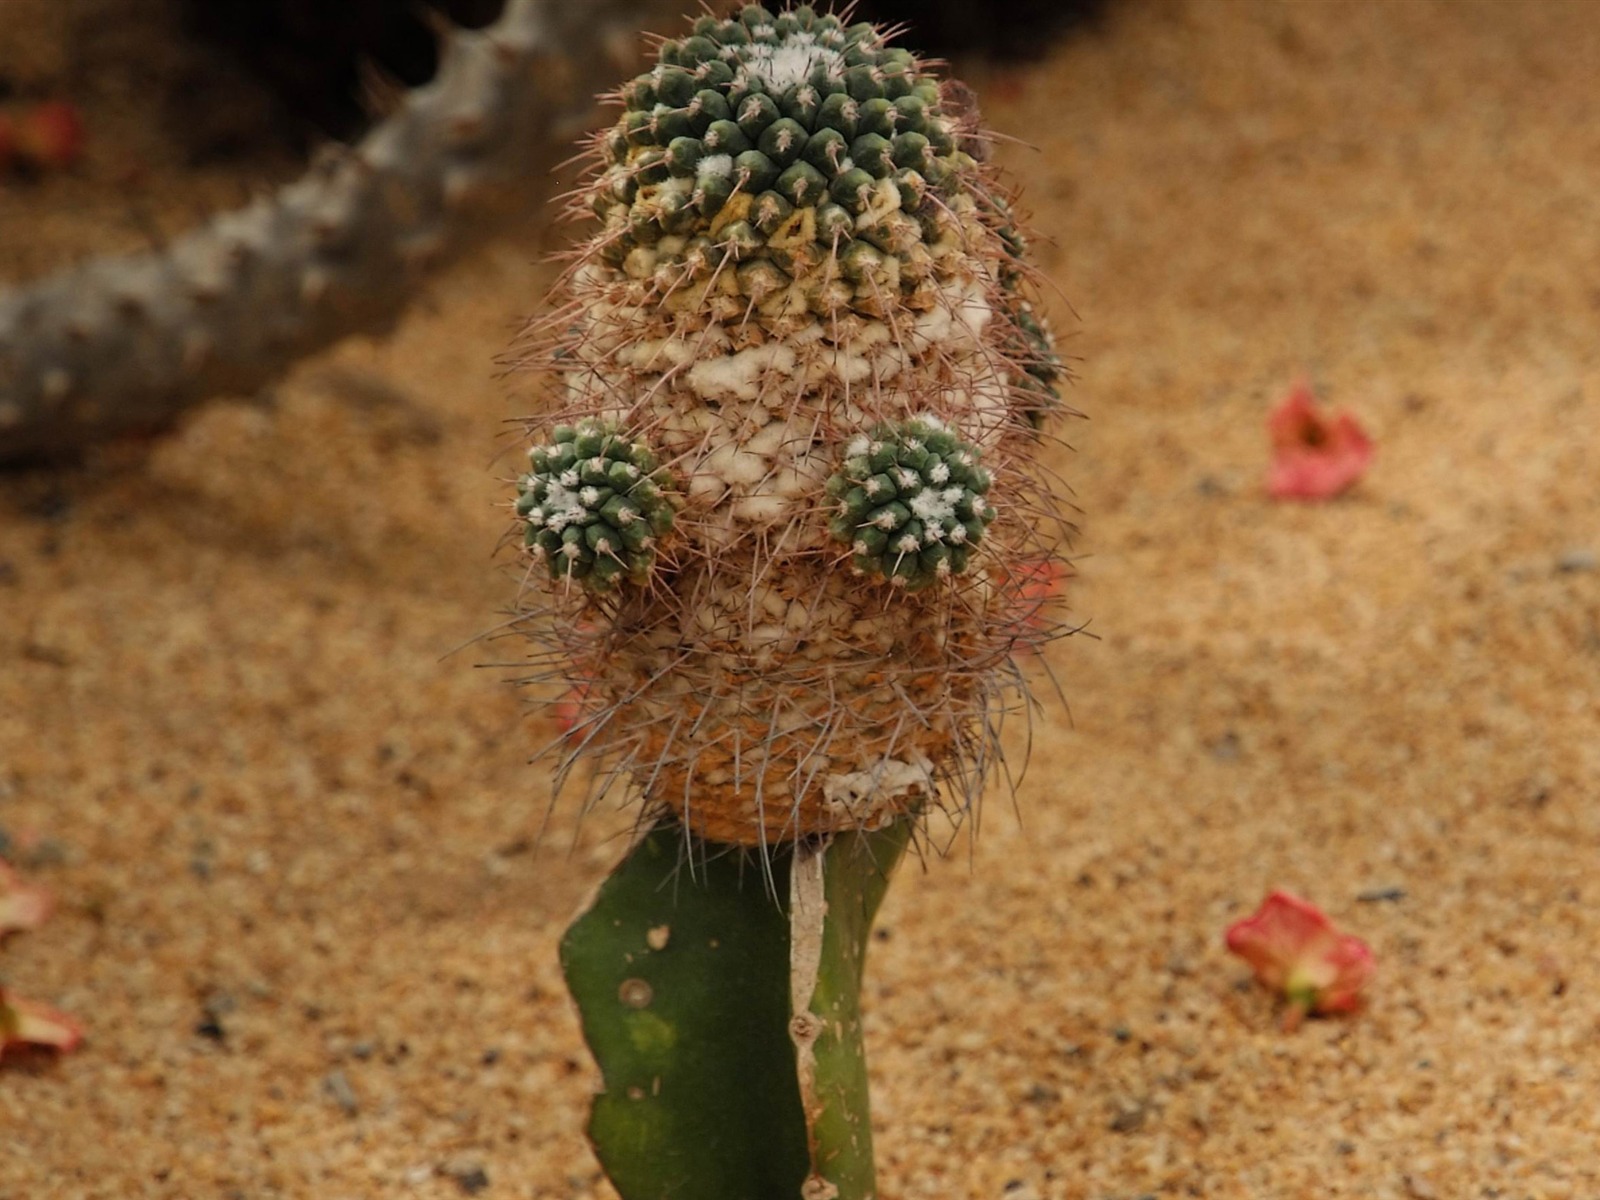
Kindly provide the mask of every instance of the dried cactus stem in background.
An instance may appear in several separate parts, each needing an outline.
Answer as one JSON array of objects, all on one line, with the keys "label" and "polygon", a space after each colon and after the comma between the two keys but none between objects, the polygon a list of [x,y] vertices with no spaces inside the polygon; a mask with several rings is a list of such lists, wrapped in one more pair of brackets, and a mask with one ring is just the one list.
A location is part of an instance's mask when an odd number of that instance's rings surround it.
[{"label": "dried cactus stem in background", "polygon": [[[642,571],[598,512],[569,504],[559,536],[529,524],[524,538],[544,560],[563,546],[576,566],[534,594],[528,625],[543,623],[544,669],[580,690],[584,705],[561,777],[581,758],[600,760],[599,786],[620,781],[706,839],[750,846],[883,825],[935,803],[965,810],[998,763],[1000,721],[1026,699],[1011,653],[1044,637],[1026,578],[1058,553],[1065,536],[1047,475],[1037,465],[1041,426],[1059,406],[1060,363],[1032,306],[1024,242],[983,146],[966,89],[938,82],[911,53],[888,45],[879,30],[800,7],[780,15],[749,5],[729,19],[702,16],[687,37],[662,43],[655,67],[619,90],[620,117],[593,142],[593,173],[573,204],[600,228],[576,250],[553,313],[532,330],[528,358],[551,382],[530,436],[548,447],[551,426],[589,422],[649,454],[674,513],[670,538]],[[529,490],[538,464],[523,484],[522,511],[549,525],[549,504]]]},{"label": "dried cactus stem in background", "polygon": [[515,182],[524,186],[545,163],[541,150],[572,137],[593,111],[590,96],[631,56],[639,23],[683,10],[675,0],[599,0],[578,6],[554,0],[510,0],[500,21],[482,31],[451,34],[435,81],[408,94],[401,108],[351,151],[331,155],[278,194],[185,235],[163,251],[97,260],[32,285],[0,292],[0,463],[71,453],[95,439],[163,426],[199,399],[257,389],[303,357],[354,333],[380,333],[391,326],[428,270],[495,222],[484,220]]}]

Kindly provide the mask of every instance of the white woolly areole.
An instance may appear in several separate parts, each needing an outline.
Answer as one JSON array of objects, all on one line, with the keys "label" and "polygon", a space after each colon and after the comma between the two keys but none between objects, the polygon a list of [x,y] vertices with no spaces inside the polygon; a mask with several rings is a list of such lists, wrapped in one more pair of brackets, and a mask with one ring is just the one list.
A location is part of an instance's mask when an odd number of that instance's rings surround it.
[{"label": "white woolly areole", "polygon": [[732,156],[727,154],[713,154],[701,158],[694,169],[698,178],[711,178],[728,177],[732,175],[734,165]]},{"label": "white woolly areole", "polygon": [[981,279],[969,277],[952,281],[941,289],[940,303],[928,312],[918,314],[911,324],[908,342],[913,349],[920,351],[935,345],[941,345],[947,348],[975,349],[981,346],[983,334],[993,316],[993,309]]},{"label": "white woolly areole", "polygon": [[963,496],[963,489],[956,487],[940,489],[925,486],[913,496],[908,505],[913,515],[926,524],[954,521],[956,513],[956,505]]},{"label": "white woolly areole", "polygon": [[[548,483],[546,498],[541,506],[547,527],[560,532],[567,524],[583,519],[586,510],[578,494],[564,486],[560,480],[552,480]],[[574,474],[568,471],[565,475]]]},{"label": "white woolly areole", "polygon": [[780,94],[786,89],[806,82],[816,66],[824,66],[831,76],[842,75],[845,67],[844,56],[836,50],[819,44],[811,32],[796,31],[776,45],[757,42],[743,49],[742,56],[744,60],[736,75],[736,85],[747,85],[752,79],[761,82],[774,94]]},{"label": "white woolly areole", "polygon": [[686,374],[688,386],[702,398],[732,397],[749,401],[757,399],[763,383],[768,381],[769,372],[778,379],[793,372],[796,360],[794,351],[779,341],[764,346],[755,347],[720,357],[698,361]]},{"label": "white woolly areole", "polygon": [[883,760],[871,769],[825,775],[820,786],[828,805],[849,814],[867,828],[872,828],[871,816],[881,809],[887,819],[894,814],[893,802],[917,794],[932,795],[935,789],[932,763],[923,755],[915,754],[912,762],[891,758]]}]

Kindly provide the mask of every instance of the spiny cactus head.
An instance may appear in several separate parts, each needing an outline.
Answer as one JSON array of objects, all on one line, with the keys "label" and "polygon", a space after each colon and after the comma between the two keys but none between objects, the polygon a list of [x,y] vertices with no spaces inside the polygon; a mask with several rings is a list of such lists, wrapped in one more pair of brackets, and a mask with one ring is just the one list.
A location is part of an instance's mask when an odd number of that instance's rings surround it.
[{"label": "spiny cactus head", "polygon": [[863,574],[880,576],[913,592],[967,570],[970,557],[996,513],[984,500],[992,479],[980,465],[978,448],[960,440],[937,418],[925,416],[893,425],[883,425],[851,442],[841,470],[829,479],[828,492],[839,508],[829,528],[835,539],[851,546],[853,568]]},{"label": "spiny cactus head", "polygon": [[[1045,638],[1025,566],[1051,560],[1066,539],[1046,473],[1034,461],[1060,372],[1047,329],[1032,310],[1024,241],[984,147],[971,97],[868,27],[800,7],[781,14],[751,5],[729,17],[705,16],[617,94],[623,111],[596,143],[597,170],[581,198],[601,226],[577,251],[537,348],[552,385],[536,428],[573,427],[537,449],[519,506],[529,542],[555,582],[541,634],[550,674],[577,688],[582,708],[561,779],[582,755],[607,763],[595,786],[622,779],[704,838],[755,845],[880,824],[953,797],[957,810],[971,803],[998,762],[998,722],[1021,678],[1009,656]],[[604,493],[619,453],[656,490]],[[627,502],[640,514],[626,525],[608,506]],[[655,555],[670,516],[671,553]],[[576,448],[583,437],[623,451]]]},{"label": "spiny cactus head", "polygon": [[591,593],[607,593],[625,579],[641,584],[655,565],[657,541],[673,527],[672,503],[662,488],[668,480],[642,442],[626,439],[599,421],[586,420],[575,426],[557,426],[550,444],[535,446],[529,450],[530,472],[522,478],[515,511],[525,526],[524,542],[534,556],[545,563],[552,579],[576,582]]}]

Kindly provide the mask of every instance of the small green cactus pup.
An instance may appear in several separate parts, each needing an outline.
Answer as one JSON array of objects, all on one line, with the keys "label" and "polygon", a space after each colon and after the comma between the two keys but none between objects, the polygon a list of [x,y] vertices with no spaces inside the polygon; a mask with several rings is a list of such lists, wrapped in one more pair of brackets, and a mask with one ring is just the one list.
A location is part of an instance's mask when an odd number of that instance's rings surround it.
[{"label": "small green cactus pup", "polygon": [[876,574],[913,592],[966,570],[971,555],[996,513],[984,500],[992,480],[978,464],[978,449],[958,440],[937,418],[925,417],[882,427],[851,442],[843,469],[828,481],[827,493],[838,501],[838,511],[829,528],[836,539],[852,546],[852,567],[864,574]]},{"label": "small green cactus pup", "polygon": [[606,593],[622,578],[644,583],[655,561],[657,540],[672,528],[672,505],[661,489],[662,475],[648,449],[615,433],[599,422],[587,419],[575,426],[557,426],[552,444],[530,448],[530,473],[523,478],[515,512],[525,524],[525,544],[534,557],[547,565],[552,580],[576,581],[593,592]]},{"label": "small green cactus pup", "polygon": [[595,142],[596,172],[579,197],[600,228],[578,251],[552,316],[535,327],[536,361],[551,381],[518,507],[531,553],[548,568],[553,666],[583,688],[587,708],[569,749],[611,765],[597,779],[630,781],[652,810],[672,809],[691,830],[715,840],[758,845],[826,831],[873,828],[932,803],[970,803],[993,765],[996,716],[1019,699],[1011,652],[1042,637],[1024,568],[1057,554],[1065,533],[1036,457],[1041,420],[1059,407],[1060,363],[1030,301],[1023,242],[986,155],[966,89],[940,82],[877,29],[799,7],[780,14],[749,5],[730,18],[700,17],[689,36],[661,44],[657,65],[620,89],[621,117]]}]

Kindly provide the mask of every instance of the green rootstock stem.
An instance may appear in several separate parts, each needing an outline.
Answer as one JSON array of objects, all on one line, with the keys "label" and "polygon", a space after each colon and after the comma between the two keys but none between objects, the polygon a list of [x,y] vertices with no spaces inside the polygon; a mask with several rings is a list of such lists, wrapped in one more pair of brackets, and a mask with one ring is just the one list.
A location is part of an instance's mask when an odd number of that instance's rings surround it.
[{"label": "green rootstock stem", "polygon": [[604,1080],[588,1129],[602,1165],[624,1200],[756,1200],[870,1200],[875,1194],[866,1071],[860,1017],[860,984],[871,924],[912,832],[910,820],[876,833],[838,835],[823,846],[774,852],[768,864],[736,847],[697,842],[688,856],[684,831],[671,821],[658,826],[629,852],[562,940],[562,965]]},{"label": "green rootstock stem", "polygon": [[795,1044],[802,1101],[806,1110],[811,1167],[806,1200],[869,1198],[876,1193],[868,1099],[868,1079],[861,1024],[860,990],[872,923],[884,897],[892,871],[909,842],[912,822],[904,820],[879,833],[838,835],[823,848],[798,851],[791,873],[791,1034]]}]

